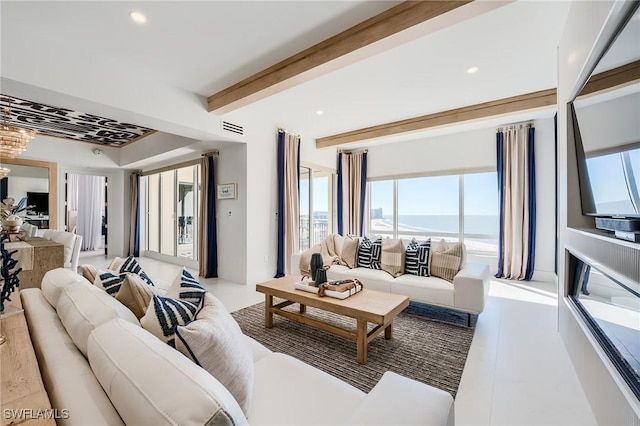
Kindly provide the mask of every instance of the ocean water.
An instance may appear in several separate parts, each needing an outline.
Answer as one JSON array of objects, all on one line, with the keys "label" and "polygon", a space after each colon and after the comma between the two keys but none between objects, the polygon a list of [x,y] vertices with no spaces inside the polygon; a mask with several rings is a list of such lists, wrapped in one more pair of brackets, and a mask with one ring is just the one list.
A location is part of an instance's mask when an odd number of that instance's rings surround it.
[{"label": "ocean water", "polygon": [[[398,226],[399,230],[422,232],[434,231],[435,232],[451,232],[455,233],[459,232],[459,217],[456,215],[398,215]],[[466,215],[464,219],[464,227],[465,233],[498,235],[498,216]],[[392,216],[383,216],[382,224],[385,228],[393,226]]]}]

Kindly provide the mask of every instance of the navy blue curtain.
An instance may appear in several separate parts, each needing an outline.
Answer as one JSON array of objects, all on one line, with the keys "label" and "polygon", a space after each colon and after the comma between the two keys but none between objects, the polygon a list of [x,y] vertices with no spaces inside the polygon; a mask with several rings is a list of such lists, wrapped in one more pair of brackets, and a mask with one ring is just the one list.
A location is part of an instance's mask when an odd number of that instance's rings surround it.
[{"label": "navy blue curtain", "polygon": [[525,276],[525,280],[531,280],[533,276],[535,263],[536,217],[536,194],[535,171],[535,161],[534,148],[535,130],[534,126],[528,129],[527,147],[528,151],[528,173],[529,195],[528,203],[529,217],[529,234],[528,255],[528,259]]},{"label": "navy blue curtain", "polygon": [[360,224],[359,235],[362,236],[364,235],[364,221],[366,204],[365,199],[366,201],[366,195],[367,173],[367,152],[362,153],[362,169],[361,192],[361,202],[359,216],[360,214]]},{"label": "navy blue curtain", "polygon": [[500,130],[496,135],[497,161],[497,177],[498,191],[499,213],[499,228],[498,251],[498,268],[495,277],[498,278],[502,277],[503,273],[504,261],[503,239],[504,235],[504,176],[505,171],[504,168],[504,159],[503,134]]},{"label": "navy blue curtain", "polygon": [[342,170],[342,153],[338,153],[337,160],[337,181],[338,179],[337,187],[337,216],[338,234],[343,235],[343,199]]},{"label": "navy blue curtain", "polygon": [[[526,280],[531,280],[533,276],[535,264],[536,209],[535,161],[534,150],[535,128],[531,126],[527,130],[526,146],[527,154],[526,160],[528,172],[525,184],[528,188],[528,198],[525,202],[529,213],[529,218],[520,217],[516,218],[512,218],[512,220],[528,220],[527,231],[528,234],[527,259],[524,276],[520,278]],[[504,135],[502,131],[498,131],[496,137],[497,165],[497,174],[500,218],[499,227],[498,258],[498,270],[495,276],[498,278],[505,277],[504,268],[504,246],[510,242],[504,241],[505,227],[512,225],[505,223],[505,196],[506,186],[511,182],[505,182],[505,173],[507,168],[512,166],[506,163],[511,159],[505,157]],[[507,276],[507,278],[517,278],[511,277]]]},{"label": "navy blue curtain", "polygon": [[136,257],[139,257],[140,243],[140,192],[139,190],[141,173],[135,172],[131,174],[132,207],[131,226],[131,231],[129,249],[129,255]]},{"label": "navy blue curtain", "polygon": [[275,278],[283,277],[285,274],[285,260],[284,256],[285,250],[285,237],[284,233],[285,229],[285,210],[284,206],[285,202],[285,133],[281,131],[278,131],[277,138],[277,174],[278,196],[277,210],[278,212],[277,235],[278,240],[277,245],[277,268]]},{"label": "navy blue curtain", "polygon": [[214,157],[210,155],[204,158],[207,164],[206,177],[208,183],[206,187],[207,191],[206,198],[206,211],[205,215],[206,225],[206,235],[204,236],[206,244],[206,257],[205,261],[206,267],[204,278],[217,278],[218,274],[217,269],[218,265],[217,252],[217,232],[215,199],[216,195],[215,174]]}]

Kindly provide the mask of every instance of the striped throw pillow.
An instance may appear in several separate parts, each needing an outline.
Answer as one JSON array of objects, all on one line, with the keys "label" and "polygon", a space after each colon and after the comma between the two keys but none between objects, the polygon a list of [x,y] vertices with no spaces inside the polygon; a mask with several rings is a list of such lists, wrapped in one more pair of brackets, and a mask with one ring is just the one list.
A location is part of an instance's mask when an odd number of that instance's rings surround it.
[{"label": "striped throw pillow", "polygon": [[175,298],[193,303],[197,306],[200,306],[205,294],[208,291],[184,268],[176,277],[165,295],[166,297]]},{"label": "striped throw pillow", "polygon": [[366,237],[365,237],[358,247],[357,262],[357,266],[360,267],[381,270],[381,265],[382,243],[382,238],[380,237],[373,242]]},{"label": "striped throw pillow", "polygon": [[381,258],[380,262],[382,270],[386,271],[394,277],[400,276],[404,273],[405,253],[405,249],[402,240],[394,240],[388,237],[382,240]]},{"label": "striped throw pillow", "polygon": [[405,260],[405,272],[409,274],[426,277],[431,276],[430,269],[430,261],[431,241],[430,239],[420,244],[413,238],[406,249]]},{"label": "striped throw pillow", "polygon": [[94,281],[94,285],[106,291],[110,295],[114,297],[117,294],[121,287],[122,281],[125,279],[126,273],[119,273],[111,271],[98,270]]},{"label": "striped throw pillow", "polygon": [[130,272],[138,275],[145,281],[150,285],[154,286],[154,284],[148,275],[143,271],[136,258],[132,256],[128,256],[124,261],[120,267],[118,271],[121,273]]},{"label": "striped throw pillow", "polygon": [[152,299],[147,309],[146,314],[139,320],[142,327],[166,343],[175,348],[175,334],[177,326],[183,326],[194,320],[198,309],[198,305],[188,301],[155,295]]},{"label": "striped throw pillow", "polygon": [[430,265],[431,275],[442,278],[452,283],[455,276],[461,268],[463,253],[463,243],[456,243],[452,245],[448,245],[443,239],[432,252],[431,256]]}]

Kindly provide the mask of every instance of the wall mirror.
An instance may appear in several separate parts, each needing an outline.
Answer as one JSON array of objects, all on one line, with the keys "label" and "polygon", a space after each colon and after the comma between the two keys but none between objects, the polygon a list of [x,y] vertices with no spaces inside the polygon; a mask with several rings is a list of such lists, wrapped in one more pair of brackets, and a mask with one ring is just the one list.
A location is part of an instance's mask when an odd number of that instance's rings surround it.
[{"label": "wall mirror", "polygon": [[2,198],[11,197],[18,203],[22,197],[27,197],[29,205],[34,206],[27,212],[26,220],[40,228],[57,228],[57,205],[58,201],[57,192],[57,163],[16,158],[2,160],[2,164],[11,170],[6,178],[2,179],[1,192]]}]

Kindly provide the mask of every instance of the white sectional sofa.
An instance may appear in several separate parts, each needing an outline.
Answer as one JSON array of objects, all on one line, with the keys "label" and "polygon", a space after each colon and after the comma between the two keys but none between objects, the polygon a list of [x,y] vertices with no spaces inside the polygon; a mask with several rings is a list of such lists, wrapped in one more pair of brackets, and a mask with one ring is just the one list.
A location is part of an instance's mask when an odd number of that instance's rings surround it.
[{"label": "white sectional sofa", "polygon": [[[407,274],[394,277],[385,271],[359,267],[352,269],[346,266],[337,264],[331,265],[327,272],[327,280],[340,280],[357,278],[362,282],[365,288],[373,289],[379,291],[404,295],[414,301],[461,311],[470,314],[479,314],[483,311],[488,295],[490,280],[489,266],[481,263],[472,263],[466,262],[455,276],[452,282],[433,276],[426,277]],[[291,262],[292,274],[302,275],[299,269],[301,253],[292,254]]]},{"label": "white sectional sofa", "polygon": [[[453,399],[448,393],[390,372],[385,374],[369,395],[340,380],[290,356],[272,352],[253,339],[243,336],[253,355],[254,365],[254,381],[251,407],[246,417],[233,397],[215,378],[179,352],[142,328],[134,315],[115,299],[80,276],[64,268],[47,272],[39,289],[25,289],[20,294],[32,339],[47,392],[54,408],[68,410],[69,418],[57,420],[59,425],[143,425],[256,424],[273,425],[390,424],[454,425]],[[76,297],[69,303],[70,293],[83,293],[83,298]],[[77,313],[90,312],[90,320]]]}]

